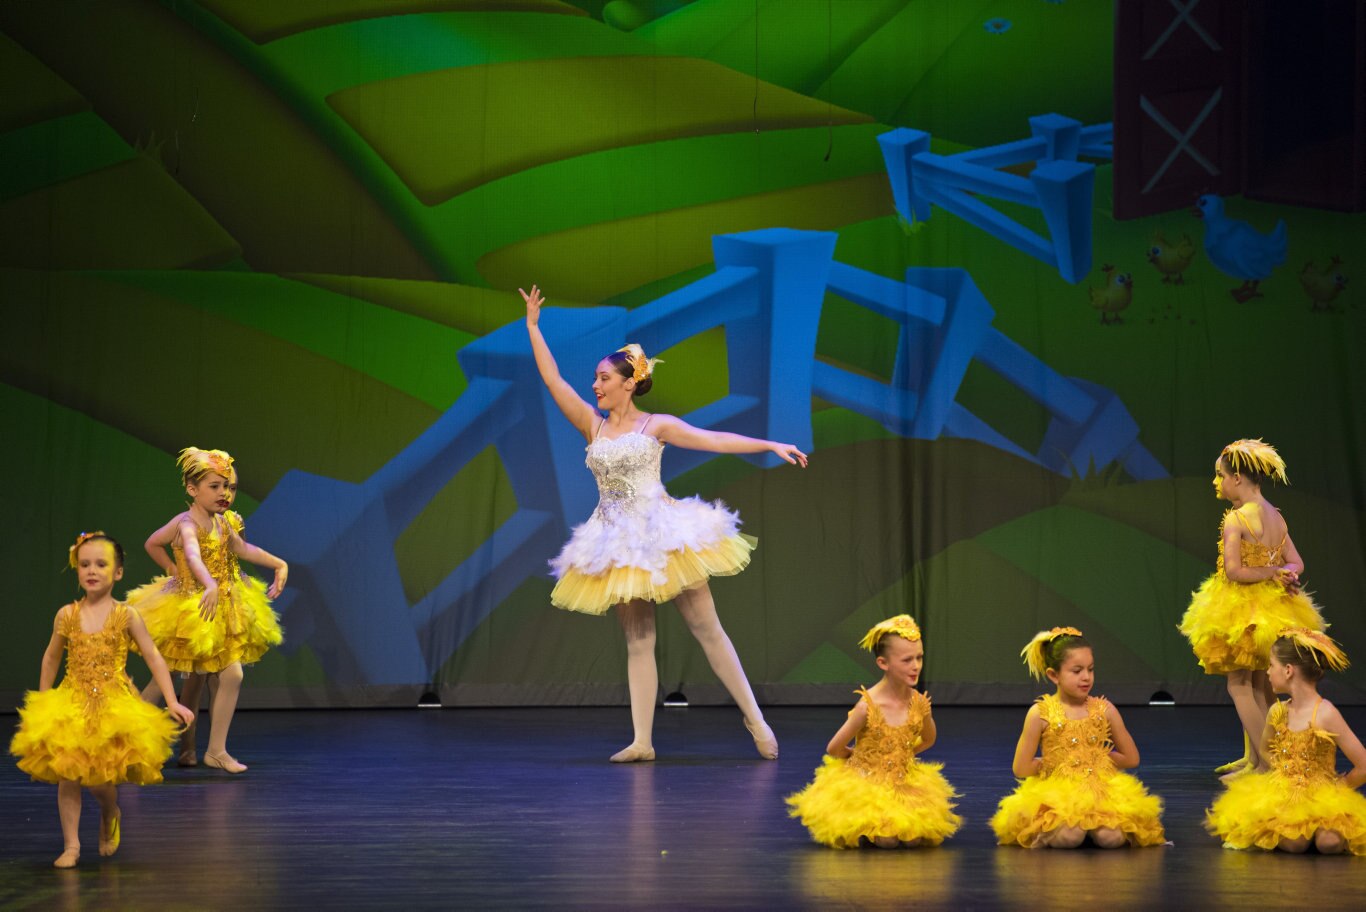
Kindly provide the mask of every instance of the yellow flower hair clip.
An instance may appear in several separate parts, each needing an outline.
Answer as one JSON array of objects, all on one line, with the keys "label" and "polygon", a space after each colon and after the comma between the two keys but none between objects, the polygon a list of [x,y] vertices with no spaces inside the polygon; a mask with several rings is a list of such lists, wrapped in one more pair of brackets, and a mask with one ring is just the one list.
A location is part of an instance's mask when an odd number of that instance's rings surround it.
[{"label": "yellow flower hair clip", "polygon": [[1250,469],[1266,477],[1274,479],[1283,484],[1289,484],[1285,463],[1274,447],[1259,439],[1240,439],[1229,444],[1223,449],[1221,456],[1227,459],[1228,465],[1235,474],[1241,474]]},{"label": "yellow flower hair clip", "polygon": [[1036,679],[1044,679],[1047,668],[1046,646],[1056,639],[1063,636],[1083,637],[1082,631],[1074,627],[1055,627],[1048,630],[1039,632],[1021,651],[1021,655],[1032,677]]},{"label": "yellow flower hair clip", "polygon": [[643,349],[639,344],[631,343],[617,350],[624,353],[633,369],[633,378],[637,384],[651,377],[655,365],[665,362],[657,358],[647,358]]},{"label": "yellow flower hair clip", "polygon": [[1341,647],[1324,633],[1303,627],[1283,628],[1279,633],[1280,638],[1288,638],[1294,642],[1298,650],[1308,650],[1313,653],[1316,664],[1322,667],[1326,664],[1328,668],[1340,672],[1349,667],[1350,663]]},{"label": "yellow flower hair clip", "polygon": [[212,472],[227,478],[231,476],[234,459],[227,452],[220,450],[205,450],[195,447],[187,447],[181,451],[176,461],[186,481],[194,481]]},{"label": "yellow flower hair clip", "polygon": [[872,627],[859,642],[858,646],[871,652],[876,651],[881,640],[888,635],[894,635],[899,636],[909,641],[919,641],[921,637],[921,632],[915,621],[907,614],[901,614],[885,620]]},{"label": "yellow flower hair clip", "polygon": [[69,547],[69,565],[71,569],[77,569],[77,554],[81,546],[87,541],[93,538],[105,537],[105,533],[101,530],[85,532],[80,533],[77,537],[74,544]]}]

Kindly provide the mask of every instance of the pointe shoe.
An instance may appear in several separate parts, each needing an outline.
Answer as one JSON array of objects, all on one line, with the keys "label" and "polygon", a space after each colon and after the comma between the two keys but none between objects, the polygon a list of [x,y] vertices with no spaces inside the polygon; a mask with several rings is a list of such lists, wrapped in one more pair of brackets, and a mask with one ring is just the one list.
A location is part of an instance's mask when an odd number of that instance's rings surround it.
[{"label": "pointe shoe", "polygon": [[656,755],[653,747],[644,747],[632,744],[610,757],[610,762],[617,763],[623,763],[653,761]]},{"label": "pointe shoe", "polygon": [[199,764],[196,751],[193,747],[189,749],[180,751],[177,757],[177,766],[186,768],[195,767]]},{"label": "pointe shoe", "polygon": [[118,850],[121,840],[121,811],[116,811],[106,831],[105,820],[101,820],[101,831],[99,843],[99,855],[104,856],[112,856]]},{"label": "pointe shoe", "polygon": [[770,727],[764,722],[752,723],[747,718],[744,724],[754,740],[757,751],[764,759],[774,760],[778,758],[779,752],[777,739]]},{"label": "pointe shoe", "polygon": [[66,847],[63,852],[53,863],[54,868],[65,869],[74,868],[77,864],[80,853],[79,847]]},{"label": "pointe shoe", "polygon": [[886,849],[895,849],[900,848],[901,844],[900,840],[896,837],[876,836],[871,839],[873,843],[877,848]]},{"label": "pointe shoe", "polygon": [[1253,772],[1255,768],[1249,762],[1220,776],[1219,780],[1226,784]]},{"label": "pointe shoe", "polygon": [[246,771],[248,766],[238,761],[225,752],[215,753],[206,751],[203,759],[204,765],[216,768],[235,775]]}]

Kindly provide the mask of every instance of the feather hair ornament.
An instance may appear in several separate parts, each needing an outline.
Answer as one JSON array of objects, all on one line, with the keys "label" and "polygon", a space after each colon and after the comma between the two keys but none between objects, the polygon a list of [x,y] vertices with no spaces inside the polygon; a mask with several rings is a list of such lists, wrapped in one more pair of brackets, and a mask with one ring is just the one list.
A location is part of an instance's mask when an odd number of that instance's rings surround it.
[{"label": "feather hair ornament", "polygon": [[653,368],[660,363],[665,363],[659,358],[647,358],[641,346],[636,343],[631,343],[617,350],[625,354],[633,369],[633,379],[638,383],[652,376]]},{"label": "feather hair ornament", "polygon": [[907,614],[901,614],[880,622],[871,628],[859,642],[858,646],[871,652],[875,652],[881,640],[888,635],[894,635],[899,636],[909,641],[919,641],[921,637],[921,632],[915,621]]},{"label": "feather hair ornament", "polygon": [[1297,652],[1302,653],[1308,651],[1312,653],[1316,664],[1320,667],[1327,667],[1335,671],[1342,671],[1349,667],[1350,663],[1340,646],[1324,633],[1303,627],[1291,627],[1283,629],[1279,632],[1279,637],[1289,639],[1295,644]]},{"label": "feather hair ornament", "polygon": [[1044,679],[1047,667],[1046,647],[1054,640],[1062,636],[1081,637],[1085,635],[1076,627],[1055,627],[1045,631],[1041,631],[1021,650],[1021,655],[1032,677],[1036,679]]},{"label": "feather hair ornament", "polygon": [[1241,474],[1250,469],[1266,477],[1274,479],[1283,484],[1289,485],[1285,462],[1274,447],[1259,439],[1240,439],[1231,443],[1224,448],[1221,455],[1235,474]]}]

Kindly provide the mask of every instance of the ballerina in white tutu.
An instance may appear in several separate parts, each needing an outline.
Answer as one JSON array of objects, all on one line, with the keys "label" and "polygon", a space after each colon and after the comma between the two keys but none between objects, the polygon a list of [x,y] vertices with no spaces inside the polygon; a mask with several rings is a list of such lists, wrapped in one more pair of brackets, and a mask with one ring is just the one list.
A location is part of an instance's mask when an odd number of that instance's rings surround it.
[{"label": "ballerina in white tutu", "polygon": [[778,743],[762,714],[732,644],[719,621],[707,581],[712,576],[737,574],[748,564],[755,540],[738,532],[739,518],[720,503],[672,499],[661,484],[660,465],[665,444],[718,453],[774,453],[788,462],[805,467],[808,457],[793,445],[696,428],[673,416],[641,412],[634,400],[650,390],[654,364],[636,344],[607,356],[597,365],[593,387],[597,408],[580,398],[563,378],[538,325],[543,296],[535,285],[526,299],[528,332],[539,373],[562,412],[588,440],[587,464],[598,482],[600,504],[586,522],[574,529],[571,539],[550,565],[559,581],[552,592],[552,603],[564,609],[602,616],[614,606],[627,641],[628,677],[634,732],[633,742],[610,758],[614,762],[653,761],[652,726],[659,679],[655,659],[655,604],[673,600],[713,669],[739,707],[761,756],[776,760]]}]

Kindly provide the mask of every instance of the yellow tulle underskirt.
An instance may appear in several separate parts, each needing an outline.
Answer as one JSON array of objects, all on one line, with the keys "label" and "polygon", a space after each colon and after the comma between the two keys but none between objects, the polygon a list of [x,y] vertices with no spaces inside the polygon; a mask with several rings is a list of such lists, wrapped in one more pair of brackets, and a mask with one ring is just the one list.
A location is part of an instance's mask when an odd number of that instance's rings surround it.
[{"label": "yellow tulle underskirt", "polygon": [[10,744],[10,753],[19,758],[18,767],[34,779],[47,782],[74,781],[86,786],[116,785],[122,783],[150,784],[162,781],[161,767],[170,755],[172,743],[181,728],[168,712],[142,700],[129,686],[113,686],[93,711],[88,709],[84,694],[65,684],[45,691],[29,691],[19,712],[21,722]]},{"label": "yellow tulle underskirt", "polygon": [[248,664],[256,662],[269,648],[282,642],[283,634],[277,617],[266,594],[266,584],[253,577],[245,576],[229,585],[221,584],[214,619],[206,621],[200,616],[199,605],[203,590],[182,594],[171,577],[160,577],[128,593],[127,604],[137,610],[170,670],[181,672],[216,673],[235,663]]},{"label": "yellow tulle underskirt", "polygon": [[1319,830],[1335,831],[1343,838],[1352,854],[1366,856],[1366,796],[1334,779],[1298,788],[1287,778],[1274,772],[1247,774],[1231,781],[1227,789],[1206,813],[1205,828],[1233,848],[1273,850],[1282,839],[1312,839]]},{"label": "yellow tulle underskirt", "polygon": [[721,540],[714,546],[701,550],[685,548],[669,553],[661,582],[648,570],[632,566],[613,567],[602,573],[590,575],[571,568],[562,576],[552,591],[551,602],[558,608],[593,615],[603,615],[615,605],[637,599],[657,603],[669,602],[682,591],[699,585],[714,576],[738,575],[749,563],[758,539],[744,534],[737,534]]},{"label": "yellow tulle underskirt", "polygon": [[1030,848],[1039,845],[1046,834],[1063,827],[1076,827],[1088,832],[1098,828],[1110,828],[1123,832],[1129,844],[1135,846],[1160,845],[1166,840],[1160,818],[1162,807],[1161,799],[1148,793],[1140,781],[1127,773],[1115,772],[1106,777],[1075,778],[1059,775],[1045,777],[1035,776],[1022,781],[1014,793],[1002,799],[990,823],[1000,845],[1014,844]]},{"label": "yellow tulle underskirt", "polygon": [[1179,626],[1181,633],[1187,637],[1200,664],[1207,674],[1225,674],[1238,670],[1263,670],[1269,667],[1270,647],[1284,627],[1301,626],[1320,631],[1326,626],[1317,607],[1305,593],[1288,594],[1280,583],[1270,580],[1248,584],[1230,581],[1222,572],[1217,572],[1206,579],[1194,594]]},{"label": "yellow tulle underskirt", "polygon": [[914,762],[901,780],[890,784],[880,782],[847,765],[845,760],[826,755],[812,783],[800,792],[786,798],[791,816],[800,819],[816,842],[834,848],[857,848],[861,839],[894,838],[906,842],[918,841],[924,845],[937,845],[957,831],[963,821],[953,810],[952,800],[957,794],[943,776],[941,764]]}]

